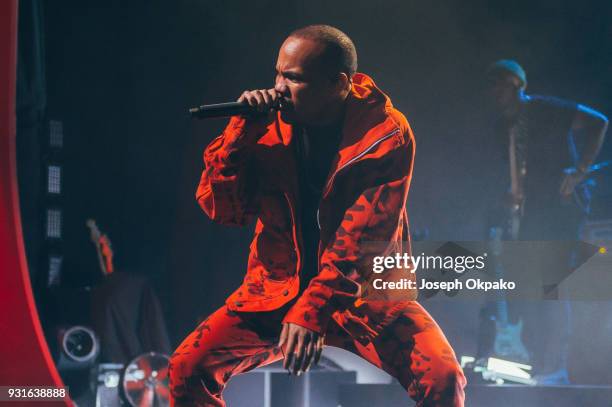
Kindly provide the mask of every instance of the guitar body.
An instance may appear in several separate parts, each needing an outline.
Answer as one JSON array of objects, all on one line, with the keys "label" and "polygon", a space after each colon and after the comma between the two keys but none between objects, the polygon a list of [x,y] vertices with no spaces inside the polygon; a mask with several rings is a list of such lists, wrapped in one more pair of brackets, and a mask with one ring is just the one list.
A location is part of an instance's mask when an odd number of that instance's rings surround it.
[{"label": "guitar body", "polygon": [[529,362],[529,354],[521,339],[523,326],[523,321],[519,320],[517,324],[512,324],[508,322],[504,323],[496,320],[495,327],[495,338],[493,346],[493,353],[500,358],[517,362]]},{"label": "guitar body", "polygon": [[[521,318],[516,324],[511,323],[508,314],[508,303],[505,294],[499,292],[496,304],[496,313],[494,317],[495,325],[495,335],[492,348],[492,354],[502,359],[509,360],[515,362],[529,363],[529,353],[522,341],[523,322]],[[492,258],[496,278],[500,279],[504,277],[503,261],[502,256],[502,242],[503,230],[500,228],[492,228],[490,231],[490,246],[492,253]],[[518,231],[518,223],[516,226]]]}]

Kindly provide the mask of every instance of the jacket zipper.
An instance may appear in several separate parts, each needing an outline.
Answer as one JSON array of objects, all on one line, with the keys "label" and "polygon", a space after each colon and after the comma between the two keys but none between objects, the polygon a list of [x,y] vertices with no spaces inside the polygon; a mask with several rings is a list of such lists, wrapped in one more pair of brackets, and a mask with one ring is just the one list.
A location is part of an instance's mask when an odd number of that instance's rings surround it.
[{"label": "jacket zipper", "polygon": [[[342,170],[353,163],[358,160],[373,149],[375,147],[382,142],[391,137],[401,130],[397,128],[383,136],[374,142],[363,151],[348,161],[334,172],[325,186],[322,196],[326,195],[327,192],[336,175]],[[317,210],[317,223],[320,231],[321,229],[319,207]]]},{"label": "jacket zipper", "polygon": [[374,142],[363,151],[348,161],[334,172],[327,183],[324,190],[324,195],[328,190],[331,184],[335,177],[339,172],[359,159],[369,152],[375,147],[382,142],[399,132],[400,130],[398,127],[389,133],[383,136]]}]

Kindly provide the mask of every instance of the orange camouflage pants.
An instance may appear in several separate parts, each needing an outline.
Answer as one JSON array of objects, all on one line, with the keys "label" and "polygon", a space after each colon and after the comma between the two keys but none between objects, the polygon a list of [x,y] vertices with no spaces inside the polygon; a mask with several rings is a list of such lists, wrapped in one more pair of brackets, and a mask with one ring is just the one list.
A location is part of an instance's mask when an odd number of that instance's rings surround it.
[{"label": "orange camouflage pants", "polygon": [[[289,306],[271,312],[234,312],[223,306],[204,321],[186,338],[171,357],[170,370],[171,406],[205,406],[225,407],[221,393],[229,379],[233,376],[282,359],[282,352],[276,345],[280,335],[282,319]],[[410,303],[395,321],[382,330],[374,340],[364,345],[351,337],[348,333],[332,320],[325,335],[325,345],[343,348],[358,355],[396,378],[420,407],[439,406],[463,406],[466,380],[450,345],[438,325],[422,306],[415,301]]]}]

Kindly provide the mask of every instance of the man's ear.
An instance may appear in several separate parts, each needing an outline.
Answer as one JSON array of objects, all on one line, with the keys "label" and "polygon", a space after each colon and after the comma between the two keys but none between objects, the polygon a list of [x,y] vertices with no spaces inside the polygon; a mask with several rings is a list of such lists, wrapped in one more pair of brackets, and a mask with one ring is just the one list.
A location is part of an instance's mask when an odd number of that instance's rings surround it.
[{"label": "man's ear", "polygon": [[337,84],[338,88],[338,90],[345,92],[350,92],[352,85],[352,79],[346,73],[342,72],[340,72],[338,76]]}]

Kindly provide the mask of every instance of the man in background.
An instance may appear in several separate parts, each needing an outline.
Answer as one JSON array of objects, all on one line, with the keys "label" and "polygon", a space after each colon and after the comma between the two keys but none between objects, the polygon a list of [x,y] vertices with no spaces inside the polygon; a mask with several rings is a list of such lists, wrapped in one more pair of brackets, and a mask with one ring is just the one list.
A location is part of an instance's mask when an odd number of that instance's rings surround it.
[{"label": "man in background", "polygon": [[[587,210],[582,183],[589,173],[603,143],[608,122],[604,115],[582,104],[549,96],[526,95],[527,79],[525,71],[515,60],[500,60],[491,65],[487,72],[487,93],[494,129],[485,149],[490,160],[491,177],[499,187],[489,204],[488,227],[498,227],[504,230],[504,240],[539,241],[577,241],[579,228]],[[524,301],[520,304],[511,304],[510,313],[514,321],[521,317],[526,322],[524,338],[541,383],[568,383],[567,360],[569,333],[569,304],[565,301]],[[542,267],[561,276],[573,267],[570,252],[568,256],[542,255]],[[483,312],[487,319],[492,315],[492,308]]]}]

